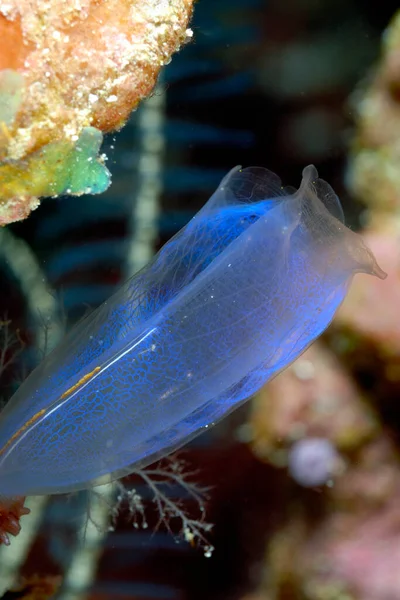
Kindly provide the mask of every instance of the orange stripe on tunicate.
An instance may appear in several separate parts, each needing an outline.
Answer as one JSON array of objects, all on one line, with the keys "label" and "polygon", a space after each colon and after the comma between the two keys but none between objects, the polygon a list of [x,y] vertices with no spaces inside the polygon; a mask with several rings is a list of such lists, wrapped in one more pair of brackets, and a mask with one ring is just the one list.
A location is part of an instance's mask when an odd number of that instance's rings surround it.
[{"label": "orange stripe on tunicate", "polygon": [[[21,426],[12,436],[7,442],[0,450],[0,455],[4,454],[4,453],[17,438],[42,416],[46,413],[47,409],[42,409]],[[67,397],[74,391],[80,387],[89,380],[97,373],[102,369],[98,366],[89,373],[84,376],[75,384],[63,393],[60,397],[61,400]]]},{"label": "orange stripe on tunicate", "polygon": [[27,429],[43,415],[46,413],[46,409],[42,409],[39,411],[32,417],[15,433],[13,435],[1,449],[0,451],[0,455],[4,453],[11,444]]},{"label": "orange stripe on tunicate", "polygon": [[92,371],[84,376],[75,384],[67,390],[61,395],[60,399],[63,399],[70,395],[71,393],[80,387],[93,377],[94,375],[100,371],[101,367],[98,366]]}]

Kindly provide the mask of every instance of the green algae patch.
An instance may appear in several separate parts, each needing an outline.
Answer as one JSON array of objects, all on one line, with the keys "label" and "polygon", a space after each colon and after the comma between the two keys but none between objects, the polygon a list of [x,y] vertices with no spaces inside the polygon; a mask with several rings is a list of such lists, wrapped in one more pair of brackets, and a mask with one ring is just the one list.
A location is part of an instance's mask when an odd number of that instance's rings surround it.
[{"label": "green algae patch", "polygon": [[104,163],[104,158],[99,153],[103,137],[100,131],[92,127],[88,127],[83,129],[79,138],[75,143],[69,140],[60,140],[52,142],[35,152],[18,161],[6,161],[0,162],[0,205],[5,205],[9,200],[14,206],[16,200],[23,202],[24,198],[66,195],[79,195],[87,193],[98,194],[106,190],[110,183],[110,174]]}]

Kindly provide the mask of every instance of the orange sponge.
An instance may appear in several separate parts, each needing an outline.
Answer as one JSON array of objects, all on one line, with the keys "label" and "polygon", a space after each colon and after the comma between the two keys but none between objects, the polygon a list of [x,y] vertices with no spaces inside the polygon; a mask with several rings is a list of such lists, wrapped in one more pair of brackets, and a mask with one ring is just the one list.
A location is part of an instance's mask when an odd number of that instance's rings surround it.
[{"label": "orange sponge", "polygon": [[[152,91],[161,67],[169,62],[172,54],[192,35],[187,28],[191,15],[193,0],[73,0],[67,3],[63,0],[10,0],[0,5],[0,172],[0,225],[24,218],[36,207],[40,196],[103,191],[109,185],[109,174],[98,154],[103,133],[120,128],[141,100]],[[86,152],[86,160],[82,161],[82,144]]]}]

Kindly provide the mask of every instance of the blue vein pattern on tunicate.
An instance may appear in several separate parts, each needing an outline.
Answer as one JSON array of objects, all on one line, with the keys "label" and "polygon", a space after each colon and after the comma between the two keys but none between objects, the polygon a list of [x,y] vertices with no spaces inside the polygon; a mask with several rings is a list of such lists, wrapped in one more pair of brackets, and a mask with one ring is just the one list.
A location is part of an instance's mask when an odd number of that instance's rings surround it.
[{"label": "blue vein pattern on tunicate", "polygon": [[107,302],[75,328],[65,340],[22,385],[0,418],[0,475],[5,494],[47,493],[83,488],[107,475],[117,477],[174,449],[256,392],[260,386],[290,363],[326,328],[344,297],[352,275],[359,270],[380,274],[371,254],[358,236],[343,226],[340,203],[328,184],[318,179],[314,167],[306,167],[299,192],[281,186],[280,180],[266,169],[232,169],[203,209],[161,250],[154,260]]},{"label": "blue vein pattern on tunicate", "polygon": [[[109,300],[74,327],[59,349],[55,350],[30,376],[14,396],[12,411],[6,410],[2,415],[4,420],[8,412],[14,413],[15,420],[9,424],[17,430],[21,417],[26,421],[42,408],[48,406],[50,397],[54,398],[57,389],[62,393],[63,382],[75,376],[92,361],[100,358],[115,341],[118,336],[123,337],[133,327],[137,327],[170,300],[219,254],[225,247],[267,209],[268,201],[262,200],[260,204],[245,204],[246,199],[238,197],[238,205],[230,207],[225,195],[224,182],[229,178],[230,173],[223,181],[208,203],[157,255],[154,260],[129,281]],[[267,193],[271,195],[282,194],[280,180],[271,173],[268,179],[261,177],[261,190],[251,189],[255,201],[263,199]],[[26,396],[24,388],[29,385],[30,390],[35,387],[40,388],[31,405],[25,402]],[[23,412],[17,414],[13,409],[18,401]],[[73,360],[69,362],[66,357],[71,347]],[[56,368],[61,362],[61,368]]]}]

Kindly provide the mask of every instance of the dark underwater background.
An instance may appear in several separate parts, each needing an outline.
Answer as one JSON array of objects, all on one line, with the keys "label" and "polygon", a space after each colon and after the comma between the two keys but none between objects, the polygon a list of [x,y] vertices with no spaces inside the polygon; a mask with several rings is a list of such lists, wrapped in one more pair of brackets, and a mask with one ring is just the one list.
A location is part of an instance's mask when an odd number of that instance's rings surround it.
[{"label": "dark underwater background", "polygon": [[[25,221],[11,225],[0,239],[0,288],[0,310],[24,344],[11,367],[3,374],[2,395],[6,401],[22,377],[40,360],[40,350],[46,335],[52,345],[89,309],[103,302],[156,251],[183,226],[208,199],[224,175],[235,165],[267,167],[278,174],[285,184],[298,186],[304,166],[315,163],[321,177],[330,183],[341,199],[348,222],[357,228],[361,209],[344,187],[348,150],[354,124],[350,95],[368,75],[379,54],[382,34],[398,6],[396,2],[349,0],[197,0],[192,25],[194,40],[177,53],[162,73],[152,98],[142,104],[119,133],[106,136],[104,147],[113,183],[104,195],[47,199]],[[239,435],[248,410],[246,406],[188,446],[182,454],[200,487],[209,487],[206,519],[215,526],[208,535],[215,550],[208,559],[202,550],[180,539],[161,526],[156,532],[157,517],[155,509],[148,506],[148,528],[136,528],[122,515],[114,531],[102,536],[101,547],[95,547],[87,592],[68,576],[55,597],[96,600],[240,600],[253,591],[265,573],[264,551],[269,531],[287,501],[282,472],[257,460]],[[22,556],[13,562],[13,546],[1,550],[0,564],[7,574],[44,577],[69,574],[81,541],[78,532],[84,518],[87,498],[82,494],[69,500],[54,498],[42,502],[35,512],[35,524]],[[174,486],[168,492],[177,501],[186,503],[184,491]],[[146,485],[137,481],[134,486],[146,501]],[[291,593],[275,596],[285,600],[304,597]],[[3,598],[24,598],[22,591]],[[46,295],[48,286],[54,291],[50,301]],[[198,510],[188,502],[187,511]],[[27,516],[22,527],[29,528]]]}]

